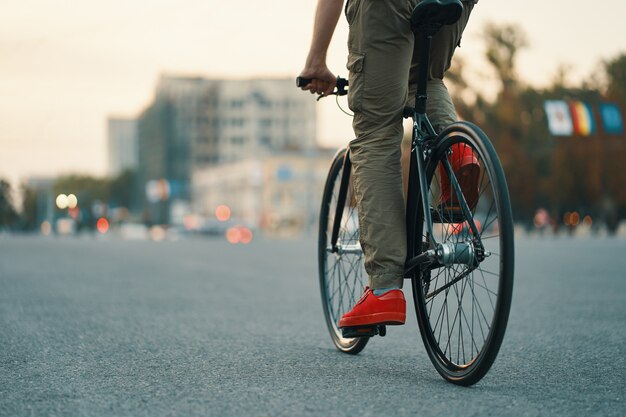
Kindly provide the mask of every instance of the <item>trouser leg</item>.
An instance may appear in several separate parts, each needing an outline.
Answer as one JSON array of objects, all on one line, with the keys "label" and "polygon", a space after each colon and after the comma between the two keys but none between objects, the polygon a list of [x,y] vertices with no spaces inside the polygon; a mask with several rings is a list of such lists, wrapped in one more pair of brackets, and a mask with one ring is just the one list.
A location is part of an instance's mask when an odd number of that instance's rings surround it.
[{"label": "trouser leg", "polygon": [[[356,137],[350,144],[355,190],[359,212],[360,241],[365,255],[365,267],[373,289],[391,286],[402,286],[406,253],[406,237],[400,156],[403,132],[402,125],[402,112],[408,97],[411,105],[416,88],[419,51],[408,23],[412,10],[419,0],[350,0],[346,12],[350,24],[348,68],[350,72],[349,105],[355,114],[353,124]],[[456,113],[450,96],[443,82],[443,76],[450,66],[452,56],[469,18],[473,4],[464,0],[464,13],[455,25],[445,27],[433,37],[429,73],[427,111],[436,130],[440,131],[447,125],[456,120]]]},{"label": "trouser leg", "polygon": [[359,213],[360,240],[365,256],[365,267],[373,289],[394,286],[402,287],[406,247],[405,212],[402,187],[402,173],[400,163],[400,148],[403,134],[402,115],[408,92],[408,77],[414,43],[414,36],[408,23],[413,3],[405,0],[350,0],[346,14],[350,24],[348,68],[350,72],[349,105],[354,113],[353,127],[356,137],[350,144],[355,191]]}]

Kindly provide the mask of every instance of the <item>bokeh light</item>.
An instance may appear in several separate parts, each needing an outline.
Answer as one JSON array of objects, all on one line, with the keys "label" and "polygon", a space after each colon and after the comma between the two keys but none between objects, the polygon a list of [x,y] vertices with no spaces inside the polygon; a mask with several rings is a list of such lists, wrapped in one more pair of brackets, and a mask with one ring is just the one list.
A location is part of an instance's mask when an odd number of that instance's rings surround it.
[{"label": "bokeh light", "polygon": [[549,214],[546,209],[540,208],[542,209],[538,209],[534,217],[533,222],[535,227],[537,228],[541,228],[545,227],[549,224],[550,220],[550,218]]},{"label": "bokeh light", "polygon": [[50,235],[52,231],[52,227],[49,221],[43,221],[40,226],[41,233],[46,236]]},{"label": "bokeh light", "polygon": [[64,194],[59,194],[56,198],[56,206],[60,209],[64,209],[68,207],[68,196]]},{"label": "bokeh light", "polygon": [[165,240],[167,233],[166,229],[163,226],[157,225],[150,227],[149,234],[151,239],[157,242],[159,242]]},{"label": "bokeh light", "polygon": [[109,223],[107,219],[103,217],[102,217],[97,220],[96,227],[99,233],[104,234],[108,232],[109,228]]},{"label": "bokeh light", "polygon": [[218,220],[223,222],[229,220],[231,216],[231,212],[230,208],[226,205],[220,205],[216,208],[215,213],[215,215]]},{"label": "bokeh light", "polygon": [[241,231],[236,227],[230,227],[226,232],[226,238],[228,242],[232,244],[236,244],[240,242],[241,236]]},{"label": "bokeh light", "polygon": [[580,215],[578,212],[574,211],[575,212],[566,212],[563,217],[563,222],[565,225],[574,227],[580,224]]},{"label": "bokeh light", "polygon": [[240,230],[240,242],[243,244],[247,244],[251,242],[253,237],[252,231],[249,228],[245,227],[241,227]]},{"label": "bokeh light", "polygon": [[191,231],[197,230],[200,228],[201,224],[201,220],[199,216],[192,214],[188,214],[190,215],[185,215],[183,218],[183,224],[186,230]]},{"label": "bokeh light", "polygon": [[76,220],[79,218],[80,214],[80,210],[75,206],[74,207],[70,207],[68,210],[68,213],[72,219]]},{"label": "bokeh light", "polygon": [[78,200],[76,196],[73,194],[69,194],[67,197],[66,201],[67,203],[67,207],[71,209],[76,208],[78,204]]}]

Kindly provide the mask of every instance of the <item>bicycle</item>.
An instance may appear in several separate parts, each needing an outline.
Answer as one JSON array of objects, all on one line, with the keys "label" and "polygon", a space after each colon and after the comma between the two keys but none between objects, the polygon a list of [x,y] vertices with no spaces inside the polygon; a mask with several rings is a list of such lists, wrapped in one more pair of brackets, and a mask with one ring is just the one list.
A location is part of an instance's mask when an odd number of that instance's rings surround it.
[{"label": "bicycle", "polygon": [[[421,336],[431,362],[442,377],[455,384],[469,386],[479,381],[488,371],[496,358],[504,336],[511,304],[514,269],[514,248],[512,212],[505,175],[495,150],[489,139],[479,127],[469,122],[455,122],[439,134],[435,132],[425,112],[427,72],[431,38],[442,25],[455,23],[460,16],[463,7],[460,1],[423,0],[413,11],[411,21],[415,34],[423,44],[415,108],[405,108],[404,117],[413,117],[413,126],[406,205],[407,251],[405,278],[411,280],[413,297]],[[359,299],[367,278],[363,265],[363,252],[359,243],[357,210],[352,185],[349,147],[337,152],[332,162],[324,189],[320,214],[318,252],[320,288],[326,323],[333,342],[340,351],[351,354],[358,354],[373,336],[386,334],[385,326],[339,329],[336,323]],[[478,159],[480,170],[477,201],[470,206],[451,164],[453,148],[470,146]],[[436,203],[444,182],[454,191],[457,204],[453,207]],[[335,95],[347,95],[348,81],[338,76]],[[310,80],[297,78],[297,86],[306,85]]]}]

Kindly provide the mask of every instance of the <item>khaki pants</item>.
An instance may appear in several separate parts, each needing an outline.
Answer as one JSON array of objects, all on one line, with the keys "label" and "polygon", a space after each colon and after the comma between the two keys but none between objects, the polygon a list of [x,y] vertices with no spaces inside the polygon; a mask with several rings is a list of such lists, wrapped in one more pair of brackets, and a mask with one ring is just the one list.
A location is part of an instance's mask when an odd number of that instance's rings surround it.
[{"label": "khaki pants", "polygon": [[[402,285],[406,251],[405,205],[403,195],[401,161],[401,144],[403,136],[402,113],[406,104],[413,106],[417,80],[418,49],[409,21],[413,8],[421,0],[350,0],[345,11],[350,27],[348,45],[349,94],[348,103],[354,114],[353,126],[356,138],[350,144],[355,190],[359,214],[360,240],[365,256],[365,266],[372,289]],[[427,113],[435,129],[439,131],[456,120],[456,113],[450,96],[443,82],[444,73],[449,68],[454,51],[459,42],[474,3],[464,1],[464,14],[456,25],[445,26],[433,37],[429,71]]]}]

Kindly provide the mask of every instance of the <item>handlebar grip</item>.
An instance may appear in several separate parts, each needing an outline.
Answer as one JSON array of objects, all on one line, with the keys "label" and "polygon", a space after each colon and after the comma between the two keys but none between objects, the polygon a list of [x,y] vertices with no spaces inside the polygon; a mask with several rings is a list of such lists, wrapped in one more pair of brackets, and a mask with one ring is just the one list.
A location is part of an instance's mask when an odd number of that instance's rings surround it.
[{"label": "handlebar grip", "polygon": [[299,87],[303,87],[311,83],[312,81],[312,79],[310,79],[298,76],[296,79],[296,86]]}]

